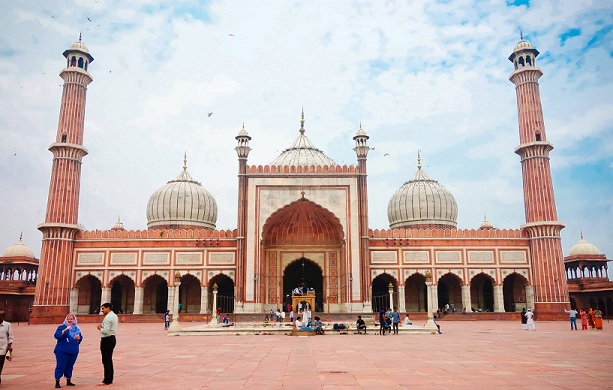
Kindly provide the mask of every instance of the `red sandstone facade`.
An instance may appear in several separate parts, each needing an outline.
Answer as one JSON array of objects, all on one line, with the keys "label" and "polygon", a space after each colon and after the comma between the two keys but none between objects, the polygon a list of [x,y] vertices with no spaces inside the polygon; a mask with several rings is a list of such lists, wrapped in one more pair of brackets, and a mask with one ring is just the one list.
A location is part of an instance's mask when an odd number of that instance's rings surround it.
[{"label": "red sandstone facade", "polygon": [[[517,67],[510,80],[516,84],[520,129],[520,145],[515,151],[521,156],[526,208],[526,224],[520,229],[497,229],[486,223],[478,230],[455,229],[455,203],[449,203],[448,217],[440,224],[428,216],[427,223],[385,230],[373,230],[368,227],[367,171],[368,135],[360,128],[354,137],[357,166],[339,166],[312,145],[305,135],[303,114],[299,135],[294,144],[269,165],[248,165],[251,138],[244,128],[236,135],[238,163],[238,218],[236,230],[194,229],[192,223],[174,222],[136,231],[124,229],[120,222],[110,230],[81,231],[78,226],[79,183],[81,160],[87,153],[82,144],[86,86],[92,81],[86,67],[93,59],[79,41],[65,52],[69,66],[60,74],[66,80],[56,142],[50,147],[54,158],[46,220],[39,228],[43,233],[40,274],[32,318],[37,322],[57,321],[70,311],[82,314],[97,313],[101,302],[111,302],[117,312],[140,315],[175,310],[175,275],[180,275],[179,301],[182,305],[182,315],[210,315],[214,304],[226,313],[263,313],[286,304],[293,288],[302,283],[316,290],[316,311],[367,313],[396,305],[401,311],[424,312],[448,304],[457,311],[514,312],[533,307],[542,318],[554,318],[569,306],[559,233],[563,226],[557,219],[549,162],[550,143],[546,139],[537,84],[542,72],[533,64],[538,52],[522,39],[510,57]],[[419,164],[415,184],[436,183],[424,175]],[[172,182],[187,186],[201,185],[195,181],[178,179]],[[153,212],[164,206],[155,198]],[[395,204],[394,215],[404,214]],[[181,177],[188,177],[186,163]]]}]

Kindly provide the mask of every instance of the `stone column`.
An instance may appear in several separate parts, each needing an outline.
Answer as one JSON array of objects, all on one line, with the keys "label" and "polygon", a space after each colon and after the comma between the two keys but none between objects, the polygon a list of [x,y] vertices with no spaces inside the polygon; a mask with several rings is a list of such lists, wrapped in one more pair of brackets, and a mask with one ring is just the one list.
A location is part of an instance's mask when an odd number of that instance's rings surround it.
[{"label": "stone column", "polygon": [[167,304],[167,308],[173,316],[179,313],[176,313],[177,309],[175,306],[175,288],[169,286],[168,289]]},{"label": "stone column", "polygon": [[205,314],[207,313],[208,305],[208,287],[206,286],[201,286],[201,303],[200,314]]},{"label": "stone column", "polygon": [[77,314],[78,308],[78,304],[79,288],[72,288],[70,294],[70,298],[69,309],[71,313]]},{"label": "stone column", "polygon": [[470,285],[463,285],[461,288],[462,296],[462,300],[463,308],[465,308],[467,313],[472,311],[471,309],[472,307]]},{"label": "stone column", "polygon": [[101,290],[101,304],[108,303],[110,303],[111,293],[111,288],[107,287],[103,287]]},{"label": "stone column", "polygon": [[398,308],[399,312],[405,312],[406,310],[405,297],[405,286],[403,285],[399,285],[398,288]]},{"label": "stone column", "polygon": [[529,285],[528,285],[525,287],[526,295],[527,309],[528,308],[534,311],[534,291],[533,286]]},{"label": "stone column", "polygon": [[133,314],[142,314],[143,312],[143,305],[144,291],[143,287],[135,287],[134,308]]},{"label": "stone column", "polygon": [[503,289],[503,285],[496,285],[493,287],[494,303],[494,309],[493,307],[494,312],[504,312],[504,300]]}]

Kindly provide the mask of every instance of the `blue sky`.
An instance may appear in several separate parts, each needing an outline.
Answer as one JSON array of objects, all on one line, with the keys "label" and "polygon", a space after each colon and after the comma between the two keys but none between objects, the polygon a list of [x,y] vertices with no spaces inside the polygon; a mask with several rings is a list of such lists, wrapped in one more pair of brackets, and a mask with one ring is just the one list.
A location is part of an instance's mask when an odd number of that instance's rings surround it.
[{"label": "blue sky", "polygon": [[304,106],[307,134],[311,141],[339,164],[356,163],[352,138],[361,122],[375,149],[368,155],[370,227],[387,228],[387,204],[392,194],[415,173],[417,149],[421,150],[424,170],[453,193],[458,203],[460,228],[478,228],[485,215],[496,228],[517,228],[525,222],[519,157],[512,152],[519,142],[514,85],[507,80],[514,66],[507,60],[521,33],[541,52],[536,64],[542,69],[541,94],[548,140],[554,144],[551,161],[559,218],[567,227],[562,231],[565,255],[581,234],[608,256],[613,258],[613,239],[609,223],[613,220],[613,6],[607,2],[541,1],[420,1],[399,2],[336,1],[183,2],[87,0],[62,2],[62,7],[42,1],[0,3],[0,185],[2,189],[0,251],[8,247],[24,232],[24,241],[39,255],[41,235],[35,227],[44,220],[52,155],[47,149],[55,137],[62,89],[58,75],[65,63],[61,53],[77,39],[80,31],[95,60],[89,69],[94,79],[88,91],[84,144],[91,154],[84,158],[79,221],[89,230],[111,228],[119,214],[127,229],[146,229],[146,205],[150,194],[180,172],[186,150],[190,174],[214,195],[219,207],[218,229],[236,228],[237,168],[234,138],[243,124],[252,137],[249,164],[267,164],[298,136],[300,112]]}]

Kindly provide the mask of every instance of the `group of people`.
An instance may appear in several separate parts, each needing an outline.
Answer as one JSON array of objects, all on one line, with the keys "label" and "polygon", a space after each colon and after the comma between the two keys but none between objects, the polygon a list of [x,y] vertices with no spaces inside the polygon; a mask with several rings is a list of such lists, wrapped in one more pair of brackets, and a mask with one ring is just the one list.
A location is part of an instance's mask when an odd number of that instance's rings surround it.
[{"label": "group of people", "polygon": [[[379,335],[385,335],[386,331],[389,335],[393,330],[393,334],[398,334],[398,327],[401,321],[399,312],[395,306],[392,312],[389,308],[386,310],[382,308],[379,312]],[[411,323],[406,314],[405,322]]]},{"label": "group of people", "polygon": [[574,309],[571,308],[570,310],[563,310],[569,314],[570,322],[570,326],[571,330],[577,330],[577,323],[576,318],[578,314],[581,319],[582,330],[587,330],[589,325],[591,329],[602,330],[603,328],[603,323],[602,319],[603,315],[601,309],[595,309],[591,308],[587,311],[583,308],[578,312]]},{"label": "group of people", "polygon": [[[66,377],[66,386],[76,386],[72,381],[73,369],[79,353],[79,347],[83,339],[83,335],[79,327],[76,315],[69,313],[62,324],[58,326],[53,336],[57,341],[54,351],[56,358],[56,365],[54,374],[55,380],[55,388],[61,388],[60,381],[62,377]],[[100,348],[104,370],[104,376],[101,385],[109,385],[113,383],[114,372],[112,356],[116,343],[115,335],[117,330],[118,318],[116,314],[112,311],[110,303],[105,303],[101,306],[101,310],[104,316],[102,323],[98,324],[97,328],[100,332]],[[3,355],[0,365],[0,374],[4,357]],[[10,343],[12,343],[12,332],[10,338]],[[0,317],[2,320],[4,316],[3,312]]]},{"label": "group of people", "polygon": [[520,314],[523,330],[530,330],[534,331],[535,330],[534,317],[534,313],[529,309],[523,308]]}]

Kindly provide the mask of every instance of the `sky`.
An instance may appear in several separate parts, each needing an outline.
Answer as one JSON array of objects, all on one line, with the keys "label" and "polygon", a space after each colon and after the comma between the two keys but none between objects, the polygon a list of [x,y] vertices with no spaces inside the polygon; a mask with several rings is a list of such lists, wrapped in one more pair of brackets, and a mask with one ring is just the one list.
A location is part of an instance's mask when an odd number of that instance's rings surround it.
[{"label": "sky", "polygon": [[458,204],[458,228],[477,229],[485,216],[495,228],[518,229],[525,221],[520,160],[513,150],[519,145],[515,88],[508,78],[514,68],[508,57],[522,35],[541,53],[535,64],[544,72],[540,86],[547,138],[555,147],[550,156],[559,219],[567,225],[561,234],[565,257],[583,232],[585,239],[613,259],[613,46],[613,3],[604,1],[310,1],[150,1],[144,0],[0,1],[0,252],[16,242],[23,231],[23,241],[39,256],[42,236],[36,226],[44,222],[52,159],[48,147],[55,140],[63,82],[58,75],[66,64],[62,53],[81,36],[95,60],[88,69],[94,80],[88,87],[84,143],[90,154],[83,159],[79,221],[86,230],[109,230],[120,217],[126,229],[145,229],[147,200],[160,187],[181,173],[185,152],[189,173],[215,197],[218,205],[217,229],[236,229],[238,168],[235,137],[243,125],[252,138],[249,165],[266,165],[297,138],[301,112],[304,108],[306,136],[338,164],[356,164],[353,137],[361,124],[373,148],[368,155],[369,224],[372,229],[388,228],[387,205],[394,192],[415,174],[419,149],[424,172],[452,192]]}]

